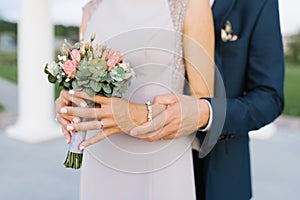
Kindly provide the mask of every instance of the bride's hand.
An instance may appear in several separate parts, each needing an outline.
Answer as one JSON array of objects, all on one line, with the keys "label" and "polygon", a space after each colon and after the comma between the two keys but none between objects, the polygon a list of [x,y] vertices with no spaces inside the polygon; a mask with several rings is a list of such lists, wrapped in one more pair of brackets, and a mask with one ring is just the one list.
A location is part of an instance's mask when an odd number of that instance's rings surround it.
[{"label": "bride's hand", "polygon": [[72,95],[68,94],[71,93],[72,93],[72,91],[70,92],[66,90],[62,90],[60,93],[60,95],[56,100],[55,105],[56,103],[56,111],[57,115],[56,118],[57,122],[61,124],[63,134],[64,134],[67,143],[70,143],[71,139],[71,135],[69,131],[66,129],[67,125],[73,122],[75,123],[79,121],[79,118],[73,118],[73,117],[63,113],[60,111],[64,111],[62,110],[65,106],[76,105],[81,107],[85,107],[88,105],[87,104],[83,99],[77,98]]},{"label": "bride's hand", "polygon": [[87,130],[97,130],[101,129],[99,133],[83,142],[80,146],[82,147],[86,147],[93,144],[98,142],[109,136],[116,134],[124,133],[128,133],[131,129],[147,121],[147,107],[144,105],[136,104],[127,100],[119,98],[98,96],[92,97],[83,92],[75,92],[71,96],[75,99],[83,101],[91,101],[98,105],[92,108],[88,108],[65,106],[60,109],[63,113],[70,121],[75,121],[71,118],[87,118],[92,120],[90,121],[64,124],[66,130],[76,131]]},{"label": "bride's hand", "polygon": [[206,126],[209,116],[209,107],[207,102],[196,98],[191,96],[170,94],[158,96],[154,99],[154,104],[158,104],[162,105],[167,106],[167,109],[159,114],[158,116],[154,117],[152,121],[146,123],[131,130],[130,135],[148,141],[152,142],[161,139],[172,139],[188,135],[194,132],[199,128]]}]

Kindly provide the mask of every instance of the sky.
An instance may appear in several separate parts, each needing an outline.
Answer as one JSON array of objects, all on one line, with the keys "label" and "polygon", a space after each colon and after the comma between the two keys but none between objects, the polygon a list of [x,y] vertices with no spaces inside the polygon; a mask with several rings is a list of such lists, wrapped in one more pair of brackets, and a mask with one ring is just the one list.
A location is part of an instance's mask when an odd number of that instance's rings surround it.
[{"label": "sky", "polygon": [[[53,22],[56,24],[75,25],[79,25],[81,20],[82,8],[89,0],[50,0],[51,4],[51,9]],[[292,34],[300,30],[300,10],[299,12],[300,4],[300,0],[279,0],[280,13],[280,17],[282,30],[283,35],[287,35]],[[20,6],[22,0],[0,0],[0,17],[10,21],[18,21],[20,16],[20,10],[21,4]]]}]

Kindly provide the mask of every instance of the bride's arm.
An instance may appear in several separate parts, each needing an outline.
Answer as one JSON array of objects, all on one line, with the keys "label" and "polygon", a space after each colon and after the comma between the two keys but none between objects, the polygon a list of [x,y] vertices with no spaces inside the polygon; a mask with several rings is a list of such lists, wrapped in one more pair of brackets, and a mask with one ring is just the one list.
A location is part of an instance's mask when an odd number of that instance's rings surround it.
[{"label": "bride's arm", "polygon": [[212,13],[209,0],[189,0],[186,12],[184,23],[184,36],[183,40],[184,52],[184,57],[186,66],[186,70],[191,91],[197,98],[208,97],[212,97],[214,89],[214,30]]},{"label": "bride's arm", "polygon": [[[172,139],[187,135],[192,133],[199,128],[207,127],[210,117],[210,111],[208,101],[199,98],[208,97],[213,97],[214,91],[214,30],[212,13],[209,0],[189,0],[186,11],[186,14],[184,22],[184,37],[183,41],[184,49],[184,57],[186,65],[186,69],[189,83],[193,97],[189,96],[168,94],[159,96],[156,97],[154,103],[164,105],[169,107],[151,122],[157,126],[141,126],[131,130],[130,134],[137,137],[148,134],[147,141],[155,141],[161,139]],[[164,121],[166,123],[160,123],[160,121]]]}]

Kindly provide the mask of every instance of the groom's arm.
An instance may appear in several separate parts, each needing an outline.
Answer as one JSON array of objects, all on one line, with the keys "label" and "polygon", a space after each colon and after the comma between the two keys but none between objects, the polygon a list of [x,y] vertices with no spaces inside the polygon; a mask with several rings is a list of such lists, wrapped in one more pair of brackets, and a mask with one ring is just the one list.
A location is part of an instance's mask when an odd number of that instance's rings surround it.
[{"label": "groom's arm", "polygon": [[258,129],[267,124],[273,121],[276,117],[280,115],[283,109],[284,103],[283,91],[284,73],[284,59],[278,9],[278,0],[267,0],[261,12],[255,27],[254,26],[252,37],[250,41],[249,49],[248,66],[246,74],[246,95],[241,97],[232,99],[227,99],[227,113],[223,131],[226,132],[238,134],[241,133],[245,133],[251,130]]},{"label": "groom's arm", "polygon": [[[220,132],[225,135],[233,135],[246,134],[252,130],[258,129],[274,120],[282,112],[284,104],[283,90],[284,72],[284,61],[278,9],[278,4],[277,0],[267,0],[263,6],[253,30],[249,43],[247,66],[245,77],[245,94],[237,98],[229,98],[223,97],[210,99],[214,116],[211,130],[207,133],[206,144],[210,145],[214,144]],[[202,151],[203,155],[207,152]]]}]

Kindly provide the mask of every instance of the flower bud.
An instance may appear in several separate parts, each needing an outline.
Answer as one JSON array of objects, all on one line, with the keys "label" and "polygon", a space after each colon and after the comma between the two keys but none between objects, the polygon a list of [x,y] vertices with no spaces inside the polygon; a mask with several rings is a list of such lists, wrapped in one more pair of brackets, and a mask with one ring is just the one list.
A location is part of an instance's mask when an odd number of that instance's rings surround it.
[{"label": "flower bud", "polygon": [[91,36],[90,40],[92,43],[95,39],[96,35],[94,32]]}]

